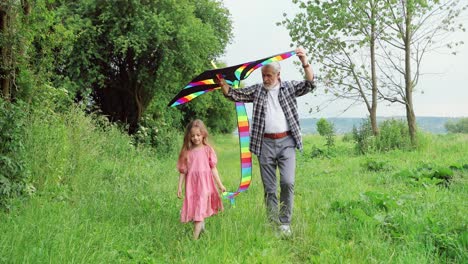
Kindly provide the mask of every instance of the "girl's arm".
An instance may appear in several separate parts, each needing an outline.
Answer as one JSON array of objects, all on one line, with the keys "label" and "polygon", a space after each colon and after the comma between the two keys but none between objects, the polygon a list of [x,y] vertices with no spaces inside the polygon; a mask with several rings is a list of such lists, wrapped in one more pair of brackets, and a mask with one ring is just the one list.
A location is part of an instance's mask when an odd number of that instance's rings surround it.
[{"label": "girl's arm", "polygon": [[219,189],[223,192],[227,191],[226,190],[226,189],[222,183],[220,179],[219,174],[217,168],[218,167],[213,167],[212,169],[212,173],[214,177],[216,183]]},{"label": "girl's arm", "polygon": [[179,199],[183,198],[183,192],[182,190],[185,179],[185,174],[181,173],[180,172],[178,187],[177,195]]}]

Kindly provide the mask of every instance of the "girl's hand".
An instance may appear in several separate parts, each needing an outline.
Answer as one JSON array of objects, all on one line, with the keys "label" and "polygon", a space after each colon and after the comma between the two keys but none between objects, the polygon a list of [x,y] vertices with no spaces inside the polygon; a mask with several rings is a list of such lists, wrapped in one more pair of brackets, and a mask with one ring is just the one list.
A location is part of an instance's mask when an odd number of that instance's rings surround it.
[{"label": "girl's hand", "polygon": [[226,187],[225,189],[224,185],[221,184],[219,187],[222,192],[222,193],[226,192]]},{"label": "girl's hand", "polygon": [[177,195],[179,199],[182,199],[183,197],[182,190],[179,188],[177,192]]}]

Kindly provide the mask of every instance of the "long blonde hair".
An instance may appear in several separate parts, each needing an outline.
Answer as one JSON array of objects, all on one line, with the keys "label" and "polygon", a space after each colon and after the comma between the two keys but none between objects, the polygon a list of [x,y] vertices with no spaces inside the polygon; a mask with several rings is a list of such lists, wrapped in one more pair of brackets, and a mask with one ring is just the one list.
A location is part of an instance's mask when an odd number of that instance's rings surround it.
[{"label": "long blonde hair", "polygon": [[193,147],[193,145],[191,141],[191,129],[193,128],[197,128],[199,129],[202,136],[202,144],[205,145],[210,146],[209,142],[208,141],[208,131],[204,123],[200,119],[196,119],[192,121],[186,126],[186,127],[184,135],[183,144],[180,152],[178,161],[182,164],[188,164],[188,153]]}]

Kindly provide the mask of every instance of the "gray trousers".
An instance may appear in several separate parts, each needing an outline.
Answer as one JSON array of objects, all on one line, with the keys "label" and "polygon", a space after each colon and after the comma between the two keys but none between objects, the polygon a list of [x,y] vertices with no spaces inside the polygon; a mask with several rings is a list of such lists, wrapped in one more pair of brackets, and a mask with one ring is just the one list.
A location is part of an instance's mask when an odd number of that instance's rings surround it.
[{"label": "gray trousers", "polygon": [[[295,141],[292,136],[287,136],[280,139],[273,139],[263,138],[261,153],[258,157],[260,168],[261,176],[264,188],[265,201],[267,209],[267,214],[270,221],[275,223],[279,221],[282,224],[291,224],[294,195],[295,169],[296,163]],[[277,168],[279,168],[280,178],[280,204],[278,209],[277,188],[277,178],[276,174]]]}]

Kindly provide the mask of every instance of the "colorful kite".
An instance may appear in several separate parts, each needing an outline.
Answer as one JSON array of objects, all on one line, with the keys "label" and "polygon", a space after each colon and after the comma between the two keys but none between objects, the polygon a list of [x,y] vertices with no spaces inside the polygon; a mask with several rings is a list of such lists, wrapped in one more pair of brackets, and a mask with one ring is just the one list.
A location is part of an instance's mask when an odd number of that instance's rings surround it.
[{"label": "colorful kite", "polygon": [[[255,70],[269,63],[286,59],[294,55],[295,51],[290,51],[261,59],[241,64],[224,68],[209,70],[202,73],[196,77],[181,90],[170,102],[167,106],[174,107],[186,103],[203,94],[221,88],[217,83],[218,75],[222,76],[231,87],[238,88],[241,80],[245,79]],[[235,102],[236,106],[238,129],[240,148],[241,170],[241,183],[236,192],[227,192],[223,193],[223,197],[229,199],[232,205],[234,205],[234,198],[239,194],[247,190],[251,182],[252,170],[252,158],[249,149],[250,140],[249,129],[249,124],[244,103],[240,102]]]}]

